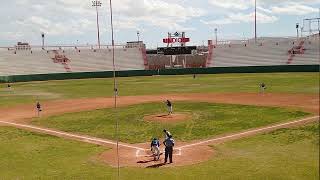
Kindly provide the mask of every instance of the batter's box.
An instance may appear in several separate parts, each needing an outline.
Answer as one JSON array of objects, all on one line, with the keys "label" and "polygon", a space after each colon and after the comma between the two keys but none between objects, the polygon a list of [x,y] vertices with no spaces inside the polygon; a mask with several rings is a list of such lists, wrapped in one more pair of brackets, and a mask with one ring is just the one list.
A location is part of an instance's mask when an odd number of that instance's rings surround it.
[{"label": "batter's box", "polygon": [[[152,157],[153,155],[151,151],[149,150],[151,149],[147,149],[141,150],[137,149],[136,152],[136,157]],[[182,150],[180,149],[174,149],[173,151],[173,155],[176,156],[181,156],[182,154]],[[163,149],[161,152],[160,150],[160,155],[164,154],[165,152]]]}]

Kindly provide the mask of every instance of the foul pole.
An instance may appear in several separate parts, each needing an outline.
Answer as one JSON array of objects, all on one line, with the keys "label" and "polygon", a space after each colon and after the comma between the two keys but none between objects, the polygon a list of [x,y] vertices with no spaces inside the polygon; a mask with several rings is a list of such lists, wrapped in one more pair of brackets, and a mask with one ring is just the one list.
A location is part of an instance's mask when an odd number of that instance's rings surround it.
[{"label": "foul pole", "polygon": [[[112,47],[112,54],[113,72],[113,76],[114,94],[114,106],[115,112],[116,114],[117,104],[117,96],[118,92],[117,85],[116,76],[115,59],[115,51],[114,34],[113,20],[112,5],[112,0],[109,1],[110,5],[110,17],[111,29]],[[117,117],[116,118],[116,139],[117,157],[117,176],[119,180],[120,178],[120,169],[119,152],[119,121]]]}]

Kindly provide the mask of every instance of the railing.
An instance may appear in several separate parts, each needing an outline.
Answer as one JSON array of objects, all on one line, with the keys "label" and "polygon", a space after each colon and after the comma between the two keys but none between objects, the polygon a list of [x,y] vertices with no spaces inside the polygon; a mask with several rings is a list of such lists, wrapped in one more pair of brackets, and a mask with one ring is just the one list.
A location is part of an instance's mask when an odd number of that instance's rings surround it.
[{"label": "railing", "polygon": [[[99,49],[99,46],[95,45],[56,45],[44,46],[44,49],[42,46],[38,45],[33,45],[35,46],[30,46],[31,49],[36,50],[49,50],[70,49],[79,49],[77,48],[86,49]],[[16,50],[15,46],[10,46],[6,47],[0,47],[0,49],[12,50]],[[101,44],[100,49],[111,49],[112,47],[112,45],[102,45]],[[115,45],[115,48],[118,49],[125,49],[127,48],[126,45]]]}]

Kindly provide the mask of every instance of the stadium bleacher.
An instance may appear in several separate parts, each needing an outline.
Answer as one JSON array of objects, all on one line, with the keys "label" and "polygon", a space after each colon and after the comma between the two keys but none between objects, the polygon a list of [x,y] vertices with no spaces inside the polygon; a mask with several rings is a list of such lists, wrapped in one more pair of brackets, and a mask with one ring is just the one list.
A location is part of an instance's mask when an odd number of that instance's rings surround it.
[{"label": "stadium bleacher", "polygon": [[[285,65],[290,64],[294,65],[301,64],[319,64],[319,44],[318,40],[306,39],[301,39],[297,41],[290,39],[286,40],[281,38],[278,42],[276,39],[269,40],[262,42],[256,44],[252,42],[240,44],[219,45],[214,48],[211,62],[208,67],[217,67],[240,66],[258,66],[281,65]],[[302,41],[304,41],[303,46],[304,51],[303,54],[294,54],[289,64],[288,61],[290,55],[289,50],[298,45]]]},{"label": "stadium bleacher", "polygon": [[[310,38],[306,37],[298,40],[290,38],[269,38],[259,39],[258,44],[251,40],[228,43],[215,45],[210,48],[206,48],[208,52],[202,51],[200,53],[187,55],[179,55],[173,56],[172,62],[170,56],[155,54],[146,54],[145,48],[120,46],[115,48],[115,63],[117,71],[130,70],[156,69],[175,68],[186,68],[248,66],[296,65],[310,65],[319,64],[319,42],[318,38]],[[112,52],[111,47],[105,46],[100,49],[93,47],[85,46],[87,47],[49,47],[44,49],[37,47],[24,49],[10,48],[0,48],[0,76],[17,75],[40,74],[75,72],[88,72],[109,71],[113,71],[112,58]]]},{"label": "stadium bleacher", "polygon": [[[70,72],[82,72],[105,71],[113,71],[112,60],[112,53],[111,49],[98,49],[96,50],[88,48],[52,48],[49,50],[43,50],[40,48],[28,50],[9,50],[6,48],[0,48],[0,76],[14,75],[35,74],[61,73]],[[144,69],[144,62],[141,51],[137,48],[115,48],[115,60],[116,70],[135,70]],[[65,62],[62,60],[65,59]]]}]

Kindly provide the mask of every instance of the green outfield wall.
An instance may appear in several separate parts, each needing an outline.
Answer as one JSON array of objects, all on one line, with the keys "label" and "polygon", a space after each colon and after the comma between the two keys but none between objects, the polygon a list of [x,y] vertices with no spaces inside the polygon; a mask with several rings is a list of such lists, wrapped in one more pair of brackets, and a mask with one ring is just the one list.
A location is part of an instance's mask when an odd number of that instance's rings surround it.
[{"label": "green outfield wall", "polygon": [[[159,71],[159,75],[173,75],[196,74],[205,74],[238,73],[261,73],[284,72],[319,72],[320,65],[281,65],[277,66],[260,66],[238,67],[222,67],[200,68],[196,68],[174,69],[164,69]],[[105,71],[103,72],[86,72],[64,73],[42,74],[20,75],[0,76],[0,82],[4,83],[7,82],[18,82],[39,81],[56,80],[77,79],[100,78],[107,78],[113,76],[113,71]],[[142,76],[147,76],[158,75],[158,70],[131,70],[129,71],[117,71],[115,76],[119,77]]]}]

